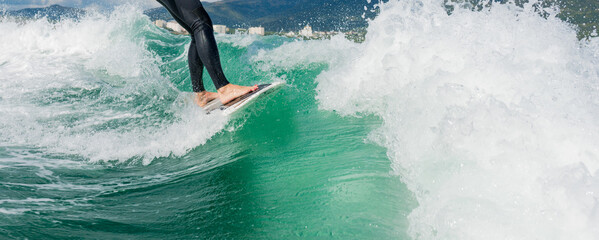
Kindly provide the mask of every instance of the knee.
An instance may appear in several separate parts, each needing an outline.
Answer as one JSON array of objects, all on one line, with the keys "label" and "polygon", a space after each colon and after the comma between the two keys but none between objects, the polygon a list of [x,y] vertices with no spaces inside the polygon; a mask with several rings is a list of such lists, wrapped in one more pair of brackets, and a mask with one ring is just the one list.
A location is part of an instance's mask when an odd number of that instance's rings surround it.
[{"label": "knee", "polygon": [[209,16],[203,7],[195,8],[192,12],[195,17],[195,19],[191,27],[194,32],[196,31],[200,31],[206,29],[212,29],[213,25],[211,20]]}]

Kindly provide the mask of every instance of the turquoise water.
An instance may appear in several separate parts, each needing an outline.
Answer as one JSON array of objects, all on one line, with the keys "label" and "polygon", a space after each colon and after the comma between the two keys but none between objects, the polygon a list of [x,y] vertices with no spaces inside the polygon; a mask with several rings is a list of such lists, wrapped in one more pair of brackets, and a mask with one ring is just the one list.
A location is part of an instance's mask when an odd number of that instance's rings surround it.
[{"label": "turquoise water", "polygon": [[[219,47],[228,78],[239,84],[267,83],[279,79],[287,82],[284,88],[229,119],[222,117],[207,118],[189,100],[191,88],[186,61],[186,48],[190,37],[173,35],[155,27],[143,15],[117,12],[111,16],[85,19],[81,22],[65,22],[54,25],[41,20],[13,27],[8,20],[0,24],[21,34],[43,29],[47,35],[31,41],[45,41],[57,46],[36,46],[13,54],[43,60],[43,69],[32,76],[22,76],[26,69],[12,70],[12,77],[2,77],[5,88],[15,91],[22,85],[43,80],[43,84],[18,94],[4,92],[0,100],[4,116],[0,152],[0,238],[56,239],[67,238],[118,239],[285,239],[322,237],[340,239],[406,238],[407,216],[416,203],[398,176],[393,174],[385,149],[368,140],[369,133],[381,123],[381,119],[371,115],[359,117],[342,117],[332,112],[317,109],[315,78],[330,67],[327,61],[317,61],[285,67],[260,68],[264,62],[252,59],[261,51],[273,49],[295,40],[274,36],[219,36]],[[100,23],[112,33],[94,36],[106,46],[87,46],[75,39],[86,26]],[[19,63],[7,58],[3,72]],[[64,33],[69,35],[55,43],[47,41]],[[210,79],[205,73],[205,84],[213,90]],[[71,46],[59,45],[68,38]],[[38,64],[25,59],[21,64]],[[120,69],[123,64],[133,69]]]},{"label": "turquoise water", "polygon": [[[599,44],[598,39],[578,40],[576,28],[556,17],[556,9],[547,7],[541,15],[536,1],[519,6],[501,3],[472,12],[468,6],[457,6],[450,16],[441,0],[404,0],[386,2],[369,25],[364,43],[353,43],[341,35],[328,40],[305,41],[275,36],[216,35],[228,79],[243,86],[284,80],[286,86],[235,115],[207,114],[193,104],[186,55],[190,37],[175,35],[153,26],[140,9],[126,5],[104,14],[93,13],[76,21],[66,19],[51,23],[44,19],[23,22],[0,18],[0,39],[0,239],[460,239],[597,239],[599,230],[599,172]],[[206,73],[205,86],[214,89]]]}]

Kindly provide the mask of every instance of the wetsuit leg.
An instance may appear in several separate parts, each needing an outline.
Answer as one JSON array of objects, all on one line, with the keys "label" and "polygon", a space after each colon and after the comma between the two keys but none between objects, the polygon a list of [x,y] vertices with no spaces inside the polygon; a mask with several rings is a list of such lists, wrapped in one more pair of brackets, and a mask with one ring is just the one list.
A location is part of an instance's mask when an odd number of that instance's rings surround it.
[{"label": "wetsuit leg", "polygon": [[[188,52],[188,64],[190,72],[190,76],[192,84],[192,88],[194,92],[201,92],[206,90],[203,84],[203,68],[204,66],[199,57],[198,53],[196,49],[195,39],[192,34],[191,43]],[[176,13],[177,9],[174,1],[168,1],[158,0],[159,3],[163,5],[172,16],[175,20],[180,25],[190,34],[193,32],[189,26],[180,18],[181,14],[177,12]]]},{"label": "wetsuit leg", "polygon": [[[194,91],[204,90],[204,86],[195,86],[202,85],[201,80],[201,73],[202,67],[204,64],[217,90],[229,83],[224,74],[221,64],[217,46],[213,31],[213,26],[210,18],[199,0],[158,0],[173,16],[192,36],[192,41],[189,52],[189,58],[190,72],[192,75],[192,82],[194,86]],[[195,51],[192,49],[195,45]]]},{"label": "wetsuit leg", "polygon": [[199,92],[206,91],[203,82],[203,68],[204,66],[198,54],[196,43],[194,38],[192,38],[190,46],[188,52],[188,62],[192,84],[193,90],[195,92]]}]

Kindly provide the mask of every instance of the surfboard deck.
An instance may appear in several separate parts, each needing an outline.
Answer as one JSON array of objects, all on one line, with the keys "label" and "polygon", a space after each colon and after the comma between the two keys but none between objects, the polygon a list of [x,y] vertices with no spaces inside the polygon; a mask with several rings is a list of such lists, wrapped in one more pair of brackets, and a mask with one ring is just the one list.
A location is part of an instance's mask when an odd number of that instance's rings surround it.
[{"label": "surfboard deck", "polygon": [[249,104],[253,102],[261,96],[264,96],[276,89],[283,86],[285,82],[276,82],[269,84],[262,84],[258,85],[258,89],[252,92],[246,94],[224,105],[217,99],[213,100],[203,107],[207,114],[209,114],[216,110],[220,110],[226,115],[230,115],[235,112],[245,107]]}]

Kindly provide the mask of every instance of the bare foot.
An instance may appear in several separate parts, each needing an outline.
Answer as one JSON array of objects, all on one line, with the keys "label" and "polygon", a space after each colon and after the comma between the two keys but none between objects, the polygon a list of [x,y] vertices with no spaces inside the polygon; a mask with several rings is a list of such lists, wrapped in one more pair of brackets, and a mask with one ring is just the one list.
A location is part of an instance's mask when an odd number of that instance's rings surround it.
[{"label": "bare foot", "polygon": [[233,84],[229,84],[225,86],[218,89],[218,96],[220,100],[223,104],[225,104],[231,101],[252,91],[254,91],[258,89],[257,85],[251,87],[235,85]]},{"label": "bare foot", "polygon": [[219,94],[214,92],[202,91],[204,92],[196,92],[196,95],[194,99],[194,102],[201,107],[203,107],[205,106],[211,101],[218,98],[219,96]]}]

